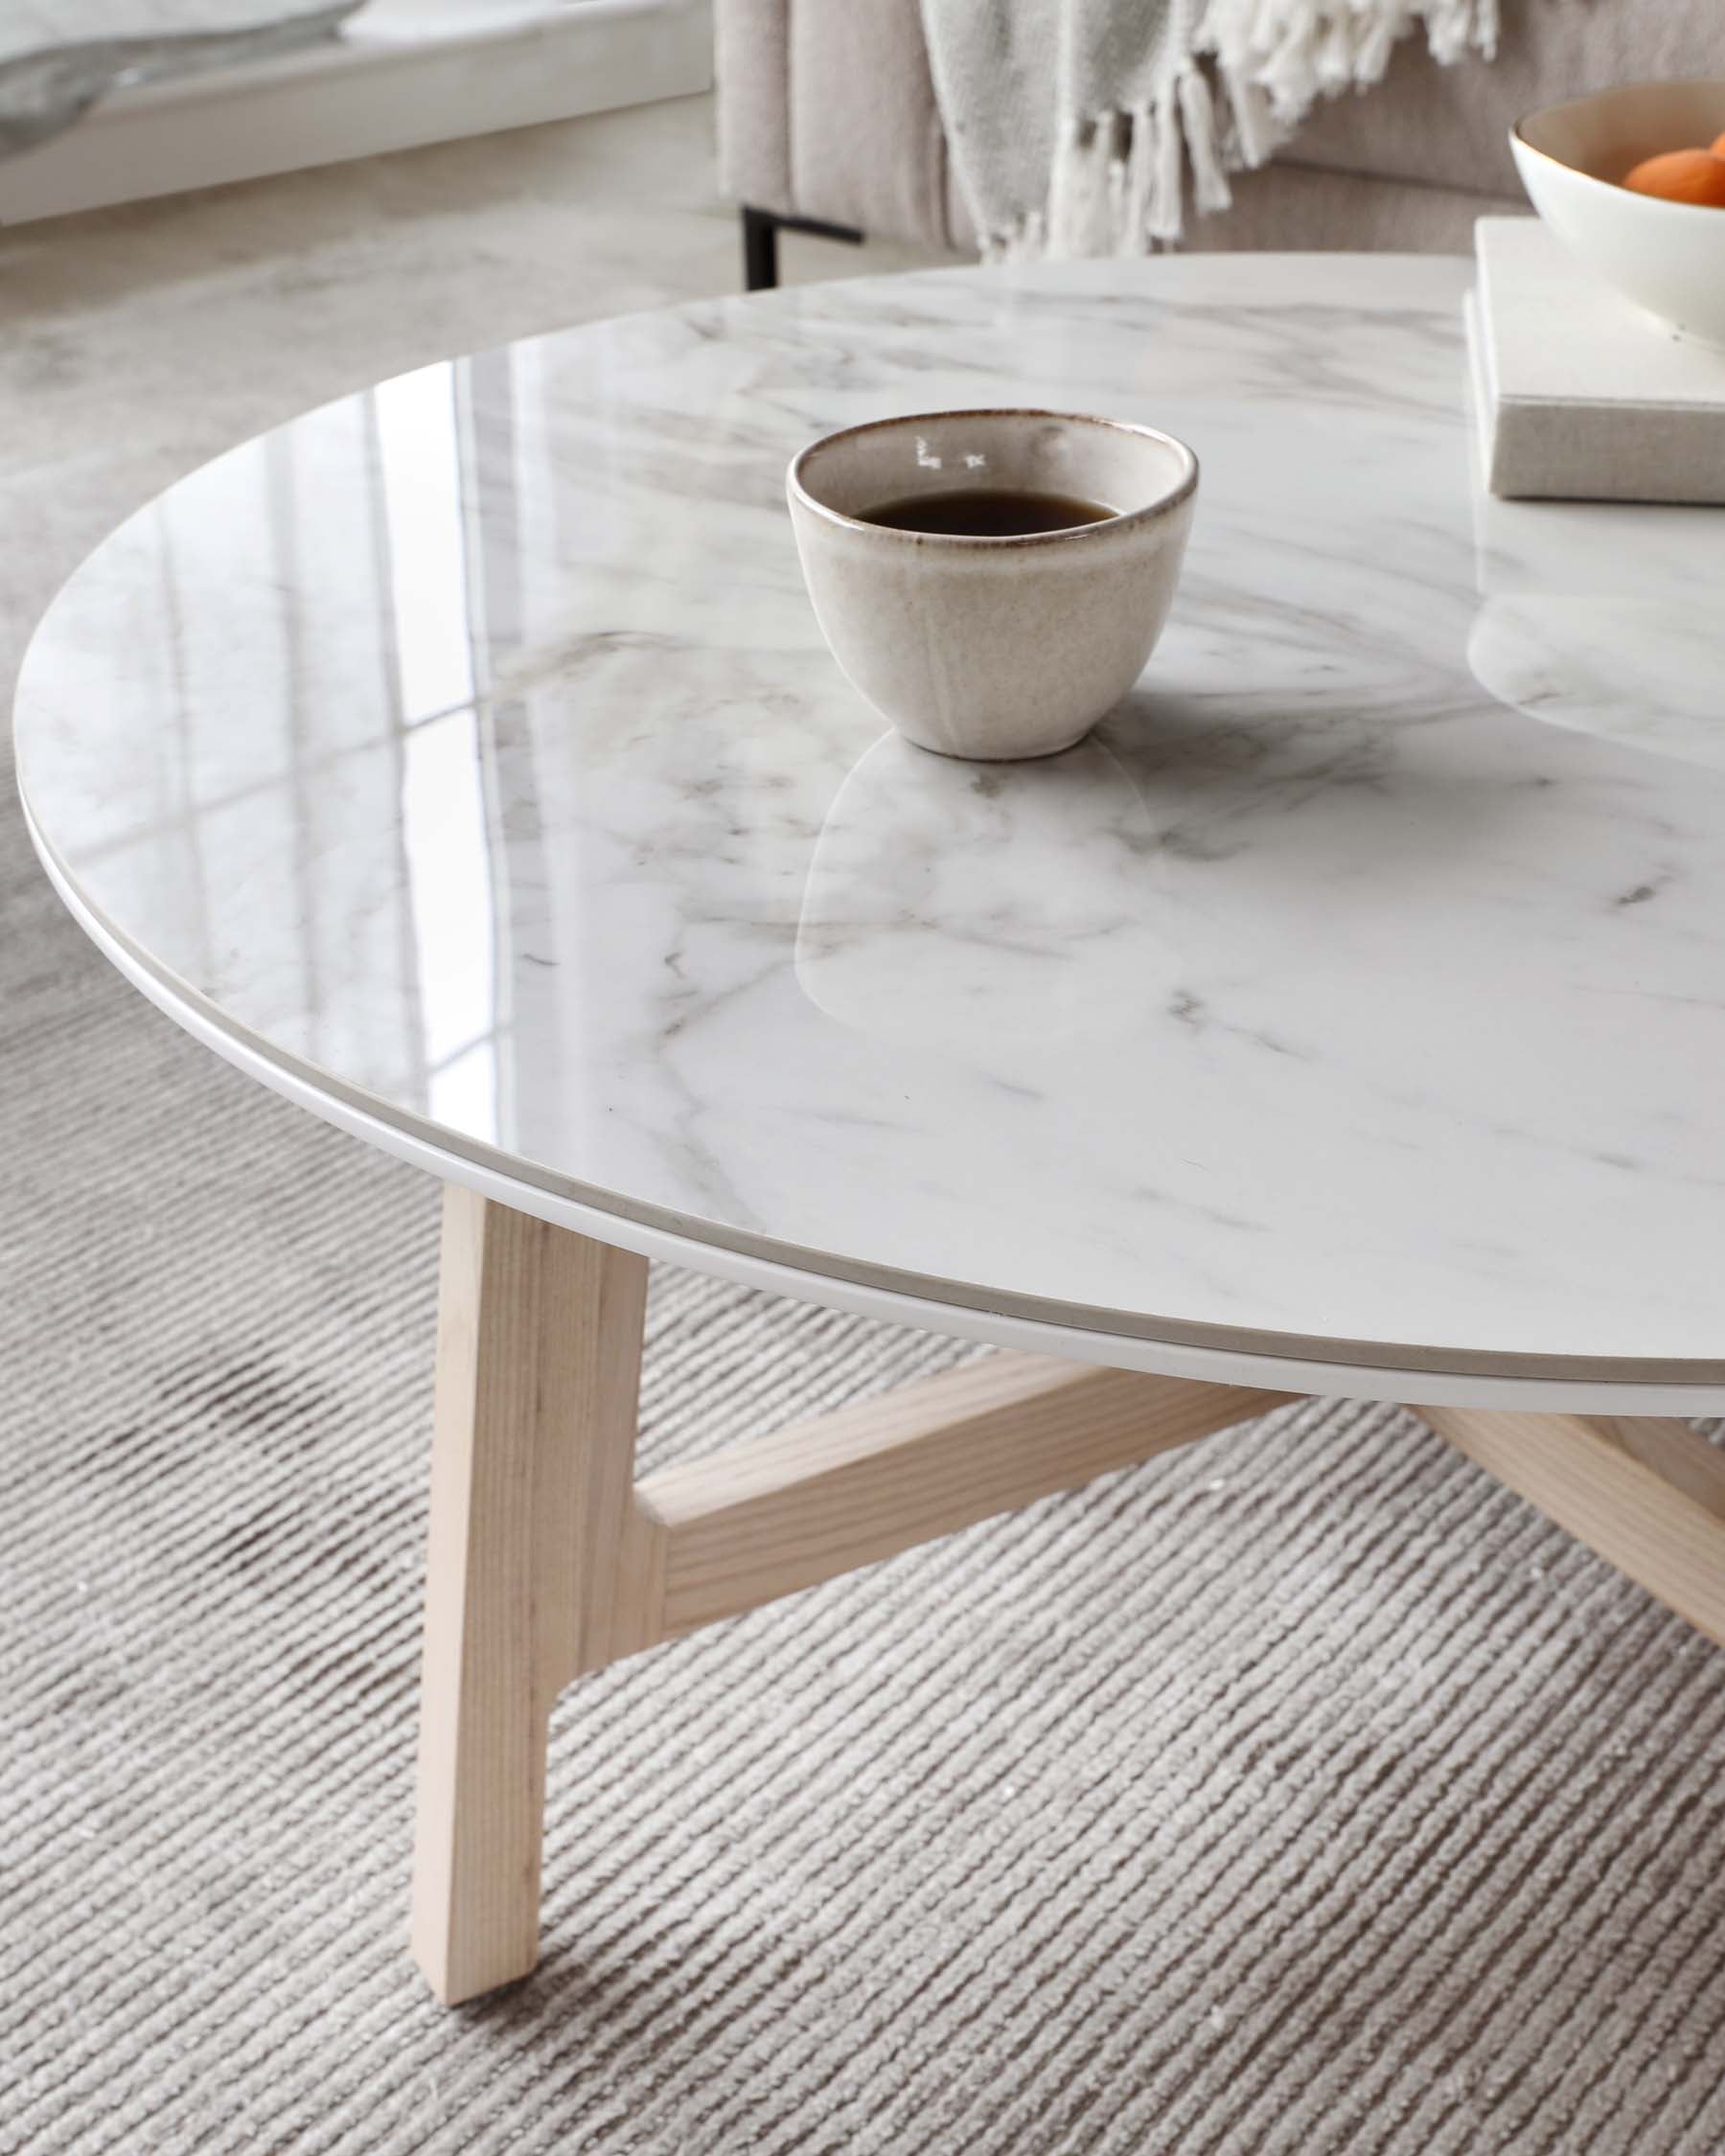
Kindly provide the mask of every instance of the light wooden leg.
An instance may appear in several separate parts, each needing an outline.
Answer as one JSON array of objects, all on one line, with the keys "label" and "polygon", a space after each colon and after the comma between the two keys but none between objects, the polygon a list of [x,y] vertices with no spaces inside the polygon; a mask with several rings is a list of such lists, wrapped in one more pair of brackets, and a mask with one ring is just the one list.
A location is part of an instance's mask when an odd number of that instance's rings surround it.
[{"label": "light wooden leg", "polygon": [[576,1677],[643,1648],[1267,1411],[1288,1396],[1004,1355],[635,1484],[633,1463],[647,1262],[449,1186],[445,1199],[414,1887],[414,1953],[440,1999],[458,2003],[529,1973],[537,1959],[547,1723],[557,1693]]},{"label": "light wooden leg", "polygon": [[1445,1438],[1714,1640],[1725,1644],[1725,1456],[1680,1422],[1665,1418],[1627,1418],[1422,1407],[1415,1411]]},{"label": "light wooden leg", "polygon": [[1270,1411],[1294,1396],[1003,1354],[650,1478],[637,1487],[640,1506],[663,1538],[663,1632],[673,1636],[725,1617],[1127,1466]]},{"label": "light wooden leg", "polygon": [[548,1715],[557,1692],[576,1674],[644,1643],[637,1613],[657,1598],[650,1583],[653,1550],[635,1529],[632,1482],[646,1261],[449,1186],[445,1193],[414,1884],[413,1949],[438,1997],[452,2004],[528,1973],[536,1961]]},{"label": "light wooden leg", "polygon": [[[556,1694],[579,1673],[1266,1411],[1290,1396],[1003,1356],[635,1483],[633,1464],[647,1262],[449,1186],[445,1204],[413,1913],[414,1952],[440,1998],[457,2003],[528,1973],[537,1957],[547,1722]],[[1418,1410],[1434,1429],[1715,1640],[1725,1643],[1725,1456],[1675,1421],[1430,1408]]]}]

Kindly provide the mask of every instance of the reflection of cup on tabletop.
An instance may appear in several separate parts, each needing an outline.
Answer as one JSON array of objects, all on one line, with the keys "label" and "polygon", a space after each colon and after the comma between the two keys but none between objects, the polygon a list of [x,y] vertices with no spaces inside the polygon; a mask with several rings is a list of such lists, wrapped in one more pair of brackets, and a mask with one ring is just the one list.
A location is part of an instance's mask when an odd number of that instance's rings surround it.
[{"label": "reflection of cup on tabletop", "polygon": [[895,735],[884,734],[853,768],[827,812],[806,882],[795,944],[795,975],[805,996],[826,1015],[866,1036],[973,1060],[980,1055],[1023,1063],[1123,1039],[1145,1029],[1177,987],[1180,973],[1151,814],[1129,771],[1099,738],[1034,769],[986,771],[928,757]]},{"label": "reflection of cup on tabletop", "polygon": [[[1193,514],[1199,468],[1191,449],[1168,434],[1128,423],[1040,411],[1004,409],[916,415],[853,426],[814,443],[791,464],[787,491],[802,565],[819,625],[847,678],[912,743],[950,755],[996,761],[1047,755],[1073,745],[1128,692],[1150,655],[1169,610]],[[1095,506],[1096,520],[1006,533],[980,516],[984,534],[951,529],[952,497],[965,492],[986,498],[992,512],[1005,496]],[[907,528],[920,499],[944,529]],[[889,503],[893,523],[868,520]]]}]

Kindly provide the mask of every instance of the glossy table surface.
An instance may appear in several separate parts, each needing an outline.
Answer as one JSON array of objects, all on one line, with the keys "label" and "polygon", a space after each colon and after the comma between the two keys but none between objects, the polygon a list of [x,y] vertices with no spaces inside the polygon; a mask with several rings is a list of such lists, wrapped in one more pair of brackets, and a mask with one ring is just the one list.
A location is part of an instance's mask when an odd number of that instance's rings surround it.
[{"label": "glossy table surface", "polygon": [[[38,631],[18,691],[21,782],[45,858],[82,917],[153,995],[264,1077],[409,1151],[708,1260],[908,1296],[901,1314],[1067,1326],[1138,1363],[1179,1344],[1403,1373],[1725,1386],[1725,716],[1719,638],[1725,520],[1711,512],[1484,503],[1474,469],[1460,320],[1463,264],[1407,258],[1187,258],[844,283],[622,320],[427,368],[326,407],[214,463],[135,516],[77,573]],[[1043,765],[966,767],[903,745],[838,676],[804,597],[782,495],[785,460],[815,433],[878,413],[1026,401],[1150,421],[1188,439],[1204,467],[1194,539],[1170,627],[1137,692],[1084,746]]]}]

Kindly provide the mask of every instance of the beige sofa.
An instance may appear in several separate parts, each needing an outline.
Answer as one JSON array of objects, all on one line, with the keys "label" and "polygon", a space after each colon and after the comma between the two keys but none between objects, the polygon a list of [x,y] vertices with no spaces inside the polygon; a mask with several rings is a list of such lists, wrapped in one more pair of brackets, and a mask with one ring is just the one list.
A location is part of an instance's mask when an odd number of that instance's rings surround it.
[{"label": "beige sofa", "polygon": [[[1474,218],[1496,207],[1525,207],[1504,139],[1511,120],[1536,105],[1623,80],[1725,73],[1725,0],[1502,0],[1505,29],[1497,60],[1439,68],[1410,39],[1380,86],[1322,107],[1269,170],[1238,176],[1231,209],[1192,222],[1188,245],[1210,248],[1396,248],[1439,251],[1467,249]],[[748,282],[772,283],[778,224],[903,239],[953,253],[975,252],[975,232],[953,179],[915,0],[717,0],[721,172],[726,194],[744,208]]]}]

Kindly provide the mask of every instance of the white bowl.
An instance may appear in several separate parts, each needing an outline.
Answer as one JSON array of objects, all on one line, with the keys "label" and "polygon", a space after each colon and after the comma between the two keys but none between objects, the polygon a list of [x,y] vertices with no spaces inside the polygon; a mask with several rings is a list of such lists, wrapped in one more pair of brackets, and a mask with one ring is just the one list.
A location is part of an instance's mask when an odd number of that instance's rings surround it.
[{"label": "white bowl", "polygon": [[1725,209],[1672,202],[1629,191],[1619,183],[1644,157],[1683,148],[1706,148],[1725,127],[1725,79],[1630,85],[1547,107],[1518,122],[1510,132],[1510,147],[1529,195],[1539,214],[1578,260],[1662,322],[1710,343],[1725,347]]}]

